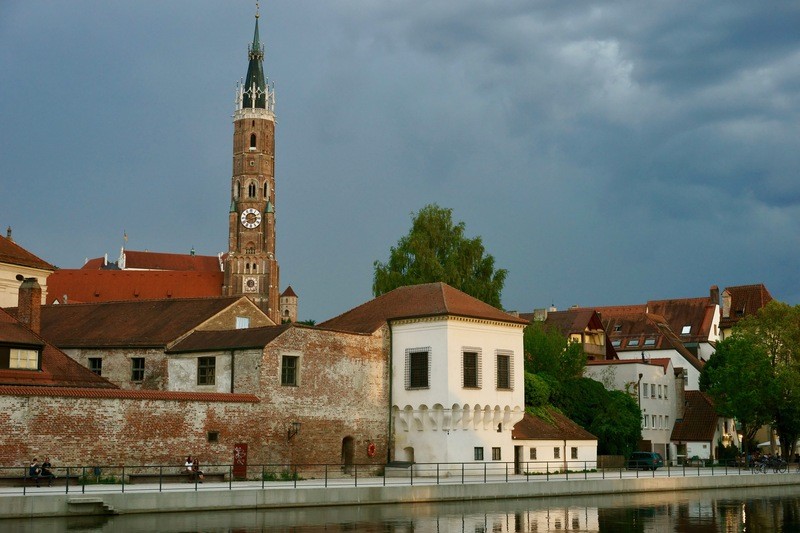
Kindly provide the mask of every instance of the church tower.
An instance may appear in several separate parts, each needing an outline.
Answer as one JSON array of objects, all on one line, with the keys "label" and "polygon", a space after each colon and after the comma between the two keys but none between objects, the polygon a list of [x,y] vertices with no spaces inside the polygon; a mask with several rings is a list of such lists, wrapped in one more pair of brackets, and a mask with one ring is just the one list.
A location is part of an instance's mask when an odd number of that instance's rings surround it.
[{"label": "church tower", "polygon": [[249,64],[245,81],[237,84],[233,142],[233,163],[229,220],[229,244],[224,266],[224,281],[223,294],[228,295],[248,295],[277,325],[281,322],[279,304],[279,269],[275,254],[275,199],[274,162],[275,146],[274,85],[270,87],[263,71],[264,48],[259,39],[258,13],[257,11],[253,41],[248,48]]}]

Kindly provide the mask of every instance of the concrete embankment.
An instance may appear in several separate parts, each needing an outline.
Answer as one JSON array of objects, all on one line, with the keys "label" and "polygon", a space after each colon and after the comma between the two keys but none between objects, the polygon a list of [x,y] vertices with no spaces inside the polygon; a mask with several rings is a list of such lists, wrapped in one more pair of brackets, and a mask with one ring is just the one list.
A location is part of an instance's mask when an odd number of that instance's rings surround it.
[{"label": "concrete embankment", "polygon": [[124,493],[54,494],[0,495],[0,517],[10,518],[96,515],[249,509],[292,508],[422,502],[439,502],[609,494],[621,494],[671,491],[800,485],[800,474],[768,475],[748,475],[681,477],[650,477],[615,479],[581,479],[520,482],[397,486],[339,486],[303,488],[278,488],[242,487],[233,489],[208,487],[198,491],[189,490],[128,492]]}]

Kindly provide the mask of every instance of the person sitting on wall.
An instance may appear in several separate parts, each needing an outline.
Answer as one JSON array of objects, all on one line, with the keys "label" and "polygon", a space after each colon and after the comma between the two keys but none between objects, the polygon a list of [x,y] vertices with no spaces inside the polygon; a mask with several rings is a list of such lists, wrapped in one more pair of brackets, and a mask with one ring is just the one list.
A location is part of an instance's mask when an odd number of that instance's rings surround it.
[{"label": "person sitting on wall", "polygon": [[191,456],[187,456],[186,461],[184,467],[185,467],[185,471],[189,477],[189,481],[190,483],[194,481],[195,475],[193,467],[193,460]]},{"label": "person sitting on wall", "polygon": [[38,462],[38,458],[34,458],[29,466],[28,477],[35,480],[37,488],[40,486],[40,480],[41,468]]},{"label": "person sitting on wall", "polygon": [[203,484],[204,474],[202,470],[201,471],[199,465],[199,461],[195,456],[195,458],[192,464],[192,470],[196,480]]},{"label": "person sitting on wall", "polygon": [[45,457],[45,459],[41,466],[41,477],[48,478],[48,486],[52,486],[52,483],[55,478],[56,477],[52,471],[52,465],[49,457]]}]

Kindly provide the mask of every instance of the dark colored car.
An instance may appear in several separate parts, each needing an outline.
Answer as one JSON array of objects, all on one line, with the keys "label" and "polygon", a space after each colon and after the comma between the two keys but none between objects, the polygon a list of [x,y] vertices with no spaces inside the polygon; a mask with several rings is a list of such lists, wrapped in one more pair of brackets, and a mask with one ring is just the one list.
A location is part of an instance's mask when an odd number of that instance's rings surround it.
[{"label": "dark colored car", "polygon": [[664,464],[662,456],[658,453],[652,452],[633,452],[628,461],[628,468],[633,469],[655,470],[660,467],[663,467]]}]

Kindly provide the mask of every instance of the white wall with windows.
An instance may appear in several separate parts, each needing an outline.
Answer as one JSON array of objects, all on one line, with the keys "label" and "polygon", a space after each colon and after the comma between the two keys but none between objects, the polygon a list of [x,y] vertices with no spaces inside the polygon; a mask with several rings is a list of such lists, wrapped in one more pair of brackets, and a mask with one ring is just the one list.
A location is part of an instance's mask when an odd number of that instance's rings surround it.
[{"label": "white wall with windows", "polygon": [[[584,371],[584,375],[604,384],[606,389],[624,391],[632,395],[639,405],[642,412],[642,440],[651,442],[651,451],[660,453],[665,460],[671,460],[674,465],[677,458],[677,448],[671,441],[672,432],[677,416],[677,388],[683,385],[676,380],[673,364],[671,360],[665,358],[652,361],[599,361],[588,364]],[[669,361],[666,365],[662,361]]]},{"label": "white wall with windows", "polygon": [[566,440],[560,439],[523,440],[519,439],[514,441],[515,445],[522,446],[521,467],[522,472],[537,473],[562,471],[566,470],[577,471],[596,469],[597,465],[597,440]]},{"label": "white wall with windows", "polygon": [[[510,431],[524,414],[524,399],[523,328],[522,324],[504,323],[450,316],[398,321],[391,324],[392,368],[392,430],[394,437],[394,460],[422,463],[445,462],[514,462],[514,452]],[[482,449],[483,459],[477,459],[477,449]]]}]

